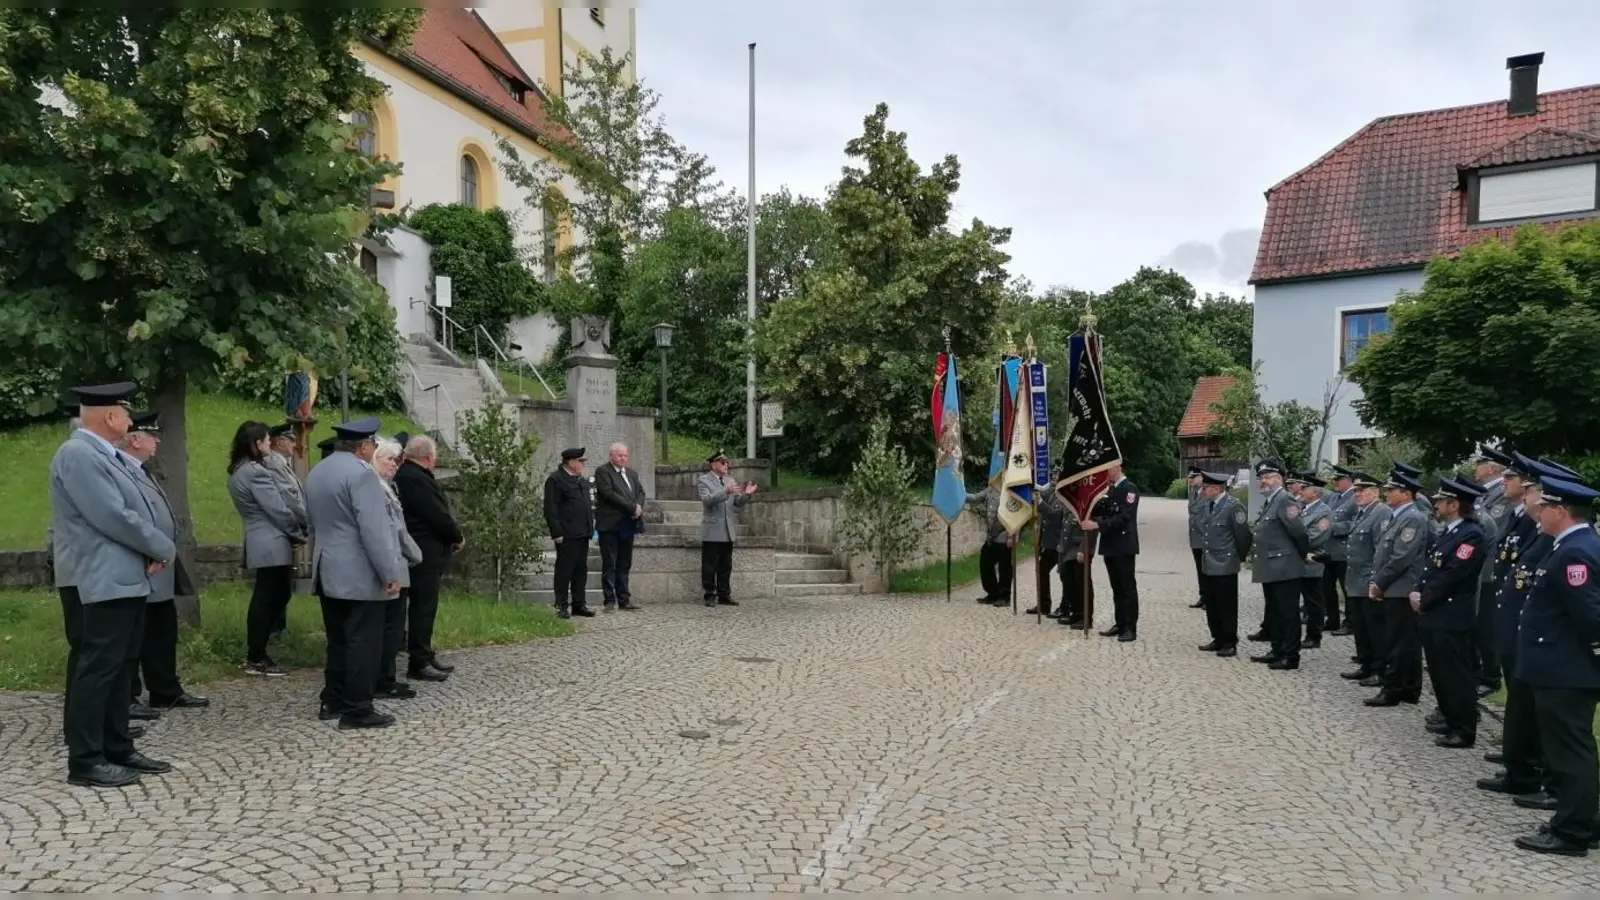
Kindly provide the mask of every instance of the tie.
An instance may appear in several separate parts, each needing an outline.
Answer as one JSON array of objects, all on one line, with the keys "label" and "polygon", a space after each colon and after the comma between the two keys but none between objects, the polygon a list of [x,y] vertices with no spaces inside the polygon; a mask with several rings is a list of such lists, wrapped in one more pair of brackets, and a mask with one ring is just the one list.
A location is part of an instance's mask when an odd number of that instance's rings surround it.
[{"label": "tie", "polygon": [[1214,513],[1216,501],[1214,500],[1209,501],[1208,510],[1209,513]]}]

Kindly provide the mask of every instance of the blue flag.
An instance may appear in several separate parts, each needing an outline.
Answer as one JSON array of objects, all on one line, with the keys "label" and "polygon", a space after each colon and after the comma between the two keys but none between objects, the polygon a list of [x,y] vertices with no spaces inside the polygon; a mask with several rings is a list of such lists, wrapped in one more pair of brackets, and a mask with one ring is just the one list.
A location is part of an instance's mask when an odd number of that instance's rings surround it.
[{"label": "blue flag", "polygon": [[965,504],[966,494],[962,471],[962,437],[956,363],[954,355],[940,354],[936,368],[933,404],[933,420],[936,444],[936,468],[932,498],[932,506],[948,522],[953,522],[960,515]]}]

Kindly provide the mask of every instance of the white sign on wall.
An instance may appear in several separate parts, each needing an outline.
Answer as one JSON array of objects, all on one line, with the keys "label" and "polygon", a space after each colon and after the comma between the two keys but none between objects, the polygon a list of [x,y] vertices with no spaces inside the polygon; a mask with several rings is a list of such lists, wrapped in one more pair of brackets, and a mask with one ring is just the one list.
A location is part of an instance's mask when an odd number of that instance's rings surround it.
[{"label": "white sign on wall", "polygon": [[447,276],[435,276],[435,305],[443,310],[452,307],[452,279]]},{"label": "white sign on wall", "polygon": [[765,438],[774,438],[783,436],[783,406],[779,403],[762,403],[760,410],[760,437]]}]

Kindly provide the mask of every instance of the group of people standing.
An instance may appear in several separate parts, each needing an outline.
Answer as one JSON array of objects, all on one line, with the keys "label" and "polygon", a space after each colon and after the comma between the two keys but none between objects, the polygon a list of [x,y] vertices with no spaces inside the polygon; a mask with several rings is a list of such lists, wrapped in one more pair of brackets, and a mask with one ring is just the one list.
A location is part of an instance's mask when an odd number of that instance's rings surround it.
[{"label": "group of people standing", "polygon": [[1420,703],[1425,669],[1438,706],[1423,723],[1439,748],[1468,749],[1476,745],[1480,697],[1507,686],[1503,749],[1485,757],[1506,767],[1477,787],[1510,795],[1518,807],[1554,811],[1550,822],[1515,842],[1528,851],[1582,856],[1600,843],[1600,766],[1593,729],[1600,686],[1600,537],[1593,527],[1596,492],[1570,467],[1486,446],[1475,457],[1473,478],[1444,476],[1430,498],[1422,488],[1422,470],[1400,461],[1382,482],[1361,470],[1332,466],[1332,493],[1317,472],[1292,472],[1273,459],[1255,466],[1263,506],[1252,523],[1242,502],[1229,495],[1227,475],[1190,470],[1189,525],[1199,590],[1212,638],[1198,649],[1226,657],[1238,654],[1238,574],[1247,563],[1265,598],[1262,625],[1249,639],[1271,647],[1250,659],[1278,672],[1299,669],[1301,650],[1320,648],[1323,632],[1355,638],[1354,668],[1341,676],[1378,692],[1362,702],[1380,708]]}]

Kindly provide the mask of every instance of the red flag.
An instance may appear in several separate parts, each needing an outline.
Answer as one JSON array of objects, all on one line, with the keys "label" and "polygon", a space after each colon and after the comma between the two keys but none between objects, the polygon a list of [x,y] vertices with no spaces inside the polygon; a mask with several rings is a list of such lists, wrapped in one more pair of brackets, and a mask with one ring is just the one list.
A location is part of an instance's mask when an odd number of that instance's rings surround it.
[{"label": "red flag", "polygon": [[948,369],[948,356],[944,353],[937,354],[931,406],[933,431],[935,442],[939,441],[942,435],[942,421],[946,376]]}]

